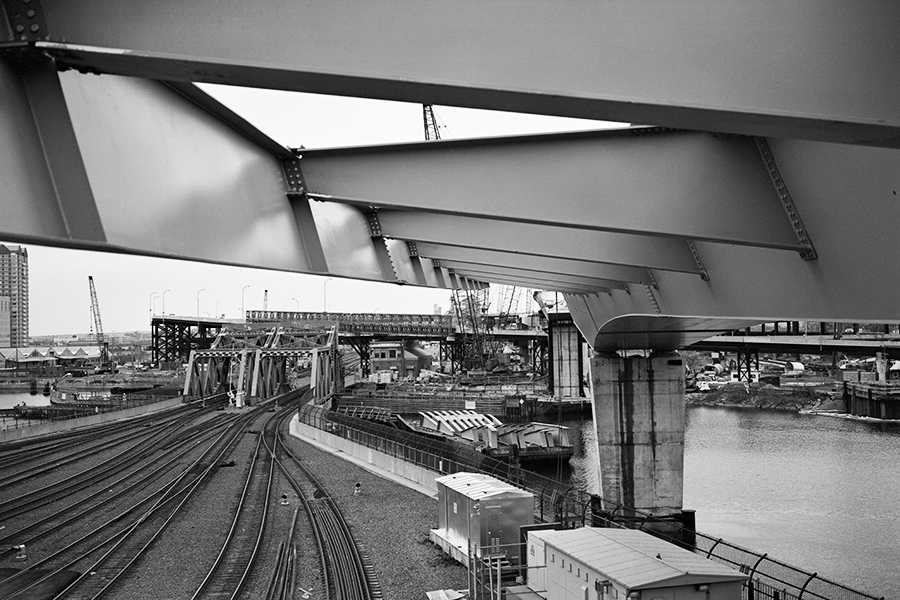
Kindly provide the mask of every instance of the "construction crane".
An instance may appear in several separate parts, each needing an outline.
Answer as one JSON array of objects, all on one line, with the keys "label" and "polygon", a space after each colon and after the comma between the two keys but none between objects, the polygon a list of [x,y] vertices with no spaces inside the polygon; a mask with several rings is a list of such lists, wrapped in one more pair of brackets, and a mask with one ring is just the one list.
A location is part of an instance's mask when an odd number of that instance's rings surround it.
[{"label": "construction crane", "polygon": [[88,276],[91,300],[91,309],[96,337],[100,352],[100,360],[96,372],[101,374],[114,372],[115,367],[110,358],[108,347],[108,342],[105,338],[103,331],[97,296],[93,279],[90,275]]},{"label": "construction crane", "polygon": [[440,140],[440,134],[432,105],[423,105],[423,116],[425,132],[425,137],[426,141],[433,140]]}]

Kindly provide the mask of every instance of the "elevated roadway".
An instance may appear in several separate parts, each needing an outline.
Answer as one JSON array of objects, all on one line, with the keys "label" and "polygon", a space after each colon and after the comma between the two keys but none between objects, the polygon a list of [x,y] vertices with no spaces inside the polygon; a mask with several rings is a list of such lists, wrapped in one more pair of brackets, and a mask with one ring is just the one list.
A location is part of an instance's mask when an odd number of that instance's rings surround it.
[{"label": "elevated roadway", "polygon": [[[591,365],[605,498],[664,516],[680,512],[683,457],[683,367],[670,350],[761,322],[794,321],[900,323],[892,259],[900,254],[900,88],[897,83],[899,3],[837,0],[824,9],[818,0],[712,3],[706,0],[560,3],[450,0],[424,7],[418,0],[296,3],[290,0],[196,0],[190,3],[92,0],[0,0],[0,215],[0,239],[422,286],[479,289],[491,282],[562,292],[578,329],[595,351]],[[198,82],[574,117],[642,125],[615,130],[344,148],[286,148],[196,86]]]},{"label": "elevated roadway", "polygon": [[744,351],[754,351],[760,353],[809,354],[823,354],[840,353],[856,356],[874,356],[879,352],[892,359],[900,359],[900,337],[891,338],[874,336],[843,336],[839,339],[826,335],[737,336],[733,335],[718,335],[693,344],[689,349],[696,350],[711,350],[731,352]]},{"label": "elevated roadway", "polygon": [[[260,0],[251,11],[235,0],[154,5],[124,0],[113,10],[104,0],[41,0],[26,10],[20,0],[3,0],[0,58],[0,129],[6,142],[1,149],[0,239],[426,286],[476,288],[495,282],[563,292],[581,332],[595,349],[671,348],[760,321],[796,320],[900,322],[895,280],[882,272],[900,249],[896,228],[900,187],[900,89],[894,84],[900,41],[887,24],[900,22],[896,3],[839,1],[824,12],[814,0],[715,5],[699,0],[661,8],[657,2],[583,3],[568,11],[548,2],[530,2],[527,10],[504,2],[480,6],[475,16],[468,1],[452,0],[429,12],[409,0],[376,7],[367,2],[297,4],[283,0]],[[279,89],[647,124],[619,130],[331,149],[286,148],[195,86],[195,82]]]}]

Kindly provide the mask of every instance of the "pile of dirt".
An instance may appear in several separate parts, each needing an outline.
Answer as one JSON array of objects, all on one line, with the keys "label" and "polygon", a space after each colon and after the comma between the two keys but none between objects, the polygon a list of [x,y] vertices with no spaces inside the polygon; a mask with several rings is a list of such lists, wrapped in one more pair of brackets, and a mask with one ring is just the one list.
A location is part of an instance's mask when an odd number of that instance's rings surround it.
[{"label": "pile of dirt", "polygon": [[794,387],[778,387],[762,383],[760,384],[728,384],[712,391],[686,394],[687,404],[711,406],[729,406],[759,408],[794,411],[817,409],[824,403],[831,403],[831,396],[826,392],[812,388]]}]

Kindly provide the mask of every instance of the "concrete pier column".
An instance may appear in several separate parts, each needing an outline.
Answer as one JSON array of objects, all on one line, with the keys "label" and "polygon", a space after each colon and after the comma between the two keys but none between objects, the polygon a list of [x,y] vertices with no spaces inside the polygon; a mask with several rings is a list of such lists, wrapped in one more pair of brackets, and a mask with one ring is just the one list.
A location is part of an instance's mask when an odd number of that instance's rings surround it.
[{"label": "concrete pier column", "polygon": [[583,337],[568,313],[550,313],[549,318],[549,336],[550,362],[549,379],[551,391],[555,398],[577,398],[585,396]]},{"label": "concrete pier column", "polygon": [[[684,369],[681,357],[673,352],[647,358],[637,356],[624,358],[614,353],[594,353],[591,365],[594,392],[593,413],[597,435],[602,491],[606,511],[613,512],[619,503],[663,518],[681,513],[683,497],[684,429],[685,406],[684,391]],[[619,509],[618,515],[627,516]]]}]

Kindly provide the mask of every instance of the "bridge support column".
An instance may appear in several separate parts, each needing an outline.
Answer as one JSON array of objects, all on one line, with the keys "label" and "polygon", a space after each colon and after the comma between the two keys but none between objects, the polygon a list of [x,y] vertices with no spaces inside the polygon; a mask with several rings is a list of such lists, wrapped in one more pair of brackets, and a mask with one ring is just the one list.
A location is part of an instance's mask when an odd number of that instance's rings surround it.
[{"label": "bridge support column", "polygon": [[759,355],[758,350],[752,350],[745,347],[737,349],[737,373],[739,382],[753,383],[753,372],[759,373]]},{"label": "bridge support column", "polygon": [[585,383],[583,341],[583,337],[568,314],[551,314],[549,322],[549,345],[550,357],[549,380],[551,393],[558,398],[577,398],[585,396]]},{"label": "bridge support column", "polygon": [[685,409],[684,390],[684,369],[681,357],[673,352],[647,358],[639,357],[623,358],[615,353],[594,353],[591,363],[594,395],[593,412],[597,436],[604,511],[628,518],[641,518],[622,507],[630,507],[664,519],[679,518],[682,512],[683,492],[684,424]]}]

